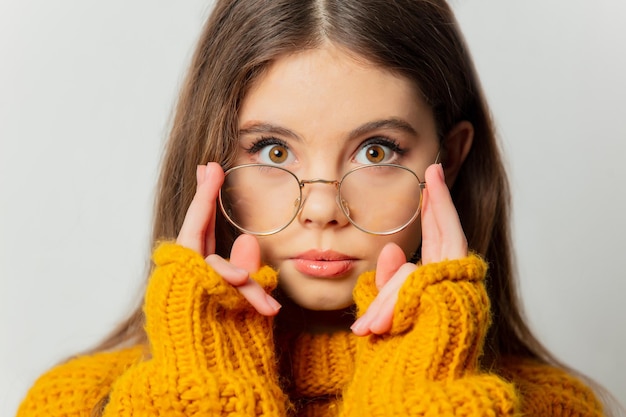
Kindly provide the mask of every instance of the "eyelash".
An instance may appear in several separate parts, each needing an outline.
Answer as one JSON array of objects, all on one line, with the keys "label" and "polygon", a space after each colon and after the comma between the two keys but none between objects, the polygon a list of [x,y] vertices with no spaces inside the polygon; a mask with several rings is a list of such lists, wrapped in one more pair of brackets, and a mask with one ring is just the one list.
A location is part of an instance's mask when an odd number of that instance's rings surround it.
[{"label": "eyelash", "polygon": [[389,151],[389,155],[385,155],[385,160],[379,162],[382,163],[391,163],[395,164],[399,163],[403,156],[407,153],[407,149],[400,146],[399,142],[395,139],[383,136],[377,136],[368,139],[361,143],[355,154],[354,159],[355,162],[360,163],[359,158],[362,157],[362,152],[367,152],[366,148],[376,145],[385,148]]},{"label": "eyelash", "polygon": [[[357,153],[368,146],[375,145],[380,145],[388,148],[392,152],[396,154],[398,158],[401,157],[407,153],[407,149],[401,147],[397,140],[384,136],[378,136],[369,138],[362,142],[357,149]],[[262,137],[250,144],[245,150],[248,154],[253,155],[257,154],[264,148],[271,145],[279,145],[290,151],[290,148],[286,141],[277,138],[272,136]]]},{"label": "eyelash", "polygon": [[367,146],[372,145],[381,145],[389,148],[393,152],[397,153],[400,156],[404,155],[407,151],[405,148],[401,147],[397,140],[388,137],[382,136],[375,136],[377,137],[370,138],[366,140],[360,145],[359,150]]},{"label": "eyelash", "polygon": [[284,141],[280,139],[273,137],[262,137],[252,143],[249,147],[245,148],[246,152],[252,155],[256,154],[262,150],[265,147],[269,145],[279,145],[289,149],[288,144]]}]

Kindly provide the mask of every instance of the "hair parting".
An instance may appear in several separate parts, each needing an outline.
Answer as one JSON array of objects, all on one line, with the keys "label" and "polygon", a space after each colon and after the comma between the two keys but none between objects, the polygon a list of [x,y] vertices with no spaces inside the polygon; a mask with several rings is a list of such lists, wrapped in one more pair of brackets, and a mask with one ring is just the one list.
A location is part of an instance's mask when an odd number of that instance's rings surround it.
[{"label": "hair parting", "polygon": [[[451,190],[470,249],[482,255],[489,263],[488,290],[492,305],[493,323],[487,336],[482,366],[497,369],[501,360],[512,355],[531,358],[560,367],[579,375],[558,361],[535,337],[526,323],[518,295],[510,230],[510,190],[491,116],[467,46],[452,11],[445,1],[355,0],[218,0],[201,34],[176,106],[164,155],[155,204],[152,243],[176,238],[195,191],[196,165],[214,161],[226,168],[233,166],[238,134],[238,113],[242,100],[258,78],[276,59],[331,42],[363,60],[411,80],[432,109],[440,140],[460,121],[469,121],[475,130],[473,144]],[[129,344],[148,343],[144,328],[143,312],[140,304],[128,319],[91,351],[112,350]],[[218,212],[216,222],[217,254],[227,256],[237,234]],[[106,402],[104,398],[96,407],[102,408]]]}]

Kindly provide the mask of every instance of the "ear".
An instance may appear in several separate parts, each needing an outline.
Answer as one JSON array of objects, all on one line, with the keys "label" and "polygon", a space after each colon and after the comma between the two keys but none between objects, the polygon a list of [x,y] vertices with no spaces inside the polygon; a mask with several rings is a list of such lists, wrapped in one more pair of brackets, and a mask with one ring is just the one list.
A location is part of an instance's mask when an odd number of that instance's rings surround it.
[{"label": "ear", "polygon": [[473,125],[468,121],[461,121],[452,128],[444,139],[442,149],[442,163],[448,188],[451,188],[455,181],[459,171],[471,148],[473,142],[474,132]]}]

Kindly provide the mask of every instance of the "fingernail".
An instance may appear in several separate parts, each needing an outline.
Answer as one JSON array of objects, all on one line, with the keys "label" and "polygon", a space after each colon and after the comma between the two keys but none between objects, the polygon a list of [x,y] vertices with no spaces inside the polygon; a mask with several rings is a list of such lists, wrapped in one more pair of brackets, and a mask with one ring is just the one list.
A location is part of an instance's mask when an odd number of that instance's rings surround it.
[{"label": "fingernail", "polygon": [[438,163],[437,166],[438,167],[437,170],[441,179],[444,180],[445,180],[445,176],[443,168],[442,163]]},{"label": "fingernail", "polygon": [[352,332],[357,336],[361,336],[361,337],[370,335],[372,333],[371,332],[368,327],[367,323],[365,323],[363,319],[359,319],[355,321],[351,327]]},{"label": "fingernail", "polygon": [[366,313],[355,321],[350,328],[355,333],[359,334],[364,332],[368,325],[369,320],[370,321],[369,317]]},{"label": "fingernail", "polygon": [[207,180],[209,179],[211,175],[210,174],[210,170],[207,165],[206,167],[205,165],[205,172],[204,179]]},{"label": "fingernail", "polygon": [[273,297],[267,294],[266,295],[266,300],[269,305],[274,311],[278,311],[282,307],[281,304],[276,301]]}]

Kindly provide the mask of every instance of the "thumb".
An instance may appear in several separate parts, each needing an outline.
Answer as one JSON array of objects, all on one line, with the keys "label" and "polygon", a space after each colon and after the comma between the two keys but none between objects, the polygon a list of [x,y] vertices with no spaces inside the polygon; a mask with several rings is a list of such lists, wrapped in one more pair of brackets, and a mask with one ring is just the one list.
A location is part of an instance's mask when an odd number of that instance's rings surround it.
[{"label": "thumb", "polygon": [[377,262],[375,282],[378,289],[379,290],[390,280],[400,267],[407,262],[406,257],[403,251],[396,243],[390,242],[384,246],[379,255]]}]

